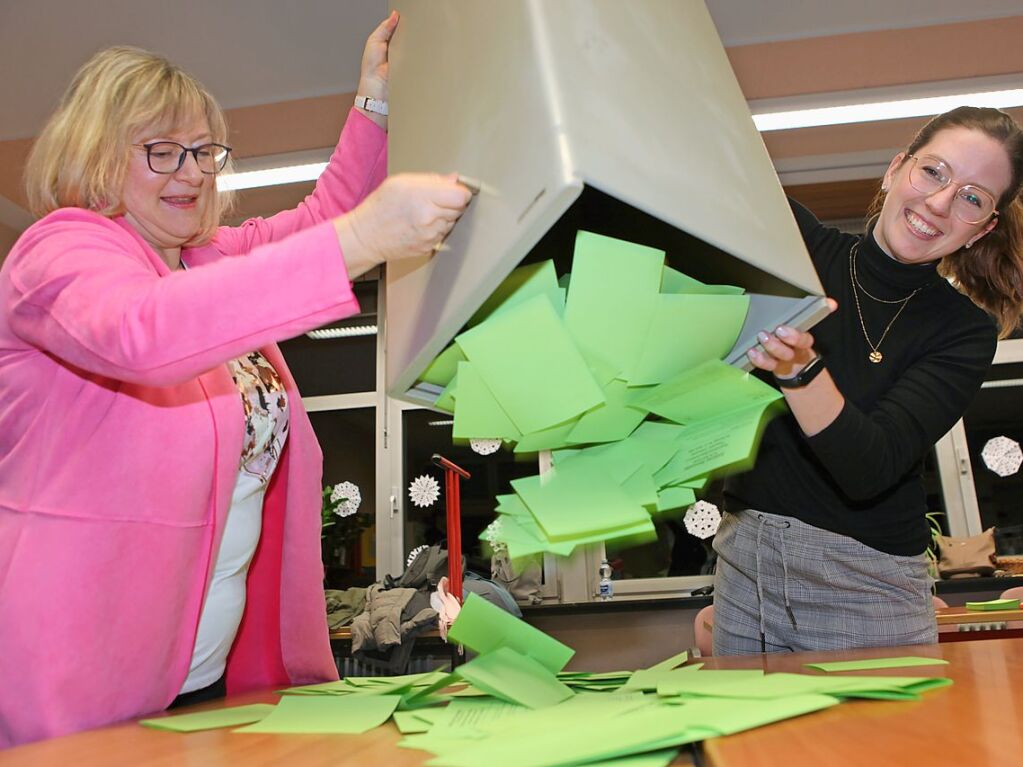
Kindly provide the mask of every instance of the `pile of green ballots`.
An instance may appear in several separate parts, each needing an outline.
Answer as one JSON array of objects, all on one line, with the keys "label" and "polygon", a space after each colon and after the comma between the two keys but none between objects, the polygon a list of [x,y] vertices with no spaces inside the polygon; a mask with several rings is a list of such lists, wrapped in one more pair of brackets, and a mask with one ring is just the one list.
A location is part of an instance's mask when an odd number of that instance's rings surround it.
[{"label": "pile of green ballots", "polygon": [[[647,669],[594,674],[563,671],[574,650],[471,593],[450,632],[452,641],[462,643],[479,654],[450,674],[440,672],[384,678],[357,678],[284,690],[280,702],[145,720],[141,724],[159,729],[185,731],[234,726],[239,733],[361,733],[392,720],[405,736],[398,746],[428,751],[435,756],[425,764],[449,767],[553,767],[557,765],[613,764],[617,767],[659,767],[670,764],[683,744],[734,733],[834,706],[851,699],[916,700],[925,691],[951,684],[949,678],[777,673],[749,670],[704,670],[681,653]],[[819,672],[944,664],[940,659],[917,657],[816,665]]]},{"label": "pile of green ballots", "polygon": [[514,493],[498,497],[498,520],[483,533],[489,541],[506,544],[512,559],[544,551],[567,556],[579,544],[616,539],[639,543],[656,537],[651,515],[671,513],[690,505],[711,476],[749,468],[767,412],[781,397],[776,389],[721,360],[734,346],[749,309],[749,297],[738,287],[704,284],[665,265],[664,252],[588,232],[578,232],[570,274],[558,277],[552,260],[526,265],[514,271],[471,319],[466,330],[425,371],[421,380],[443,388],[435,406],[453,413],[455,440],[500,439],[519,453],[553,450],[553,470],[511,482]]}]

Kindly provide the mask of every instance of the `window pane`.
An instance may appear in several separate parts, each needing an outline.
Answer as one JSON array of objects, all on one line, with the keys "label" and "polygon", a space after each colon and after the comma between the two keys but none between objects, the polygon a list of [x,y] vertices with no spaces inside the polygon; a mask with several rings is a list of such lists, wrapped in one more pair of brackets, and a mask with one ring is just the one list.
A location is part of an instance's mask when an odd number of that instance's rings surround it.
[{"label": "window pane", "polygon": [[[538,466],[535,456],[530,460],[519,460],[506,448],[485,457],[474,452],[468,445],[453,445],[450,416],[426,410],[410,410],[403,413],[404,451],[404,474],[402,483],[405,513],[404,526],[405,554],[420,545],[429,545],[446,540],[445,472],[430,461],[433,454],[439,454],[469,472],[472,478],[461,480],[460,497],[462,545],[468,568],[479,574],[490,577],[490,559],[479,540],[479,534],[495,517],[496,495],[512,492],[510,485],[512,479],[537,474]],[[413,480],[423,475],[434,477],[440,489],[440,496],[431,506],[423,508],[412,503],[409,497],[409,487]]]},{"label": "window pane", "polygon": [[323,553],[327,588],[342,589],[354,586],[366,586],[376,581],[375,542],[375,472],[376,449],[374,408],[353,409],[313,412],[309,414],[324,454],[324,485],[331,485],[346,481],[358,486],[362,499],[356,515],[335,518],[335,524],[324,528]]},{"label": "window pane", "polygon": [[996,526],[997,552],[1002,555],[1023,555],[1023,478],[1018,470],[1003,478],[986,464],[981,454],[988,441],[996,437],[1005,436],[1018,443],[1023,442],[1023,363],[997,365],[992,368],[984,385],[964,416],[964,421],[982,527]]},{"label": "window pane", "polygon": [[[686,508],[660,513],[654,519],[658,540],[636,546],[629,546],[611,541],[606,543],[605,550],[613,571],[613,579],[630,579],[704,575],[712,573],[714,554],[711,547],[714,538],[700,539],[692,535],[686,530],[683,520]],[[710,484],[696,496],[723,509],[722,497],[723,481],[717,481]]]},{"label": "window pane", "polygon": [[[315,340],[303,334],[280,344],[282,352],[302,395],[308,397],[374,391],[376,387],[376,355],[377,335],[372,335]],[[328,326],[335,327],[362,325],[377,325],[377,281],[355,283],[353,287],[361,307],[360,315]]]}]

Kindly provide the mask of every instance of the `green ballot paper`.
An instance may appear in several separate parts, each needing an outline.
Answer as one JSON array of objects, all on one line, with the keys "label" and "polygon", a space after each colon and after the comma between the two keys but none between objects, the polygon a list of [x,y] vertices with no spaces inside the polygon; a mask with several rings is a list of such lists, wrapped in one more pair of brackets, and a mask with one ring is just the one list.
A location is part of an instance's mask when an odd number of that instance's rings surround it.
[{"label": "green ballot paper", "polygon": [[272,704],[253,704],[201,712],[141,720],[139,724],[148,728],[181,732],[192,732],[251,724],[260,721],[272,712],[276,707]]},{"label": "green ballot paper", "polygon": [[481,654],[490,652],[500,647],[508,647],[523,655],[533,658],[551,672],[561,671],[574,654],[573,650],[560,642],[490,603],[476,594],[470,593],[458,616],[449,631],[449,642],[460,643]]},{"label": "green ballot paper", "polygon": [[974,611],[1018,610],[1020,607],[1020,599],[996,599],[995,600],[968,602],[965,605],[966,609]]},{"label": "green ballot paper", "polygon": [[932,658],[913,656],[904,656],[902,657],[881,658],[873,659],[804,664],[808,667],[827,672],[862,670],[932,665],[947,665],[948,661],[938,658]]},{"label": "green ballot paper", "polygon": [[362,733],[381,725],[389,719],[397,707],[400,700],[398,695],[369,696],[365,695],[294,695],[282,697],[277,706],[262,720],[234,731],[245,733],[326,734],[332,733],[345,734]]}]

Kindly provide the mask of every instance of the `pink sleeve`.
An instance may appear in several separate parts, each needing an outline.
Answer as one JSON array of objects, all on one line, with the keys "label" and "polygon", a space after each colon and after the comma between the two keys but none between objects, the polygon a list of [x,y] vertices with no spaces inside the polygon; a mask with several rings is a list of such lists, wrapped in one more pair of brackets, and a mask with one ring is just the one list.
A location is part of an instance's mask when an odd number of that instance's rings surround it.
[{"label": "pink sleeve", "polygon": [[113,221],[80,209],[60,209],[29,229],[14,248],[5,266],[11,283],[10,321],[13,331],[24,340],[79,368],[114,379],[163,386],[187,380],[247,351],[282,340],[359,311],[332,224],[328,222],[305,229],[274,244],[256,247],[247,258],[224,258],[192,270],[159,276],[150,260],[157,258]]},{"label": "pink sleeve", "polygon": [[214,246],[223,253],[233,255],[247,253],[258,245],[274,241],[312,225],[334,218],[351,210],[382,182],[386,175],[387,159],[386,146],[387,134],[377,125],[353,108],[349,114],[339,140],[326,169],[317,181],[314,191],[294,209],[279,213],[267,219],[253,218],[236,227],[220,227],[213,241]]}]

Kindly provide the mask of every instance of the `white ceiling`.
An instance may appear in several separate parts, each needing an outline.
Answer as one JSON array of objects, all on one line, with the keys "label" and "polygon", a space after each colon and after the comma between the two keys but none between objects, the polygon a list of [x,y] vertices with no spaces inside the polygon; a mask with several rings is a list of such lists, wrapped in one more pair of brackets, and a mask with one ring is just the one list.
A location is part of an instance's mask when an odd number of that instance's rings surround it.
[{"label": "white ceiling", "polygon": [[[204,81],[226,108],[246,106],[354,90],[364,37],[387,12],[387,0],[114,0],[0,0],[0,140],[34,136],[78,65],[99,48],[113,44],[132,44],[162,52]],[[909,27],[1022,14],[1022,0],[860,0],[851,3],[828,0],[708,0],[708,5],[726,46],[880,29]],[[935,55],[956,55],[954,51],[937,51]],[[486,0],[492,2],[518,2],[523,0]]]}]

